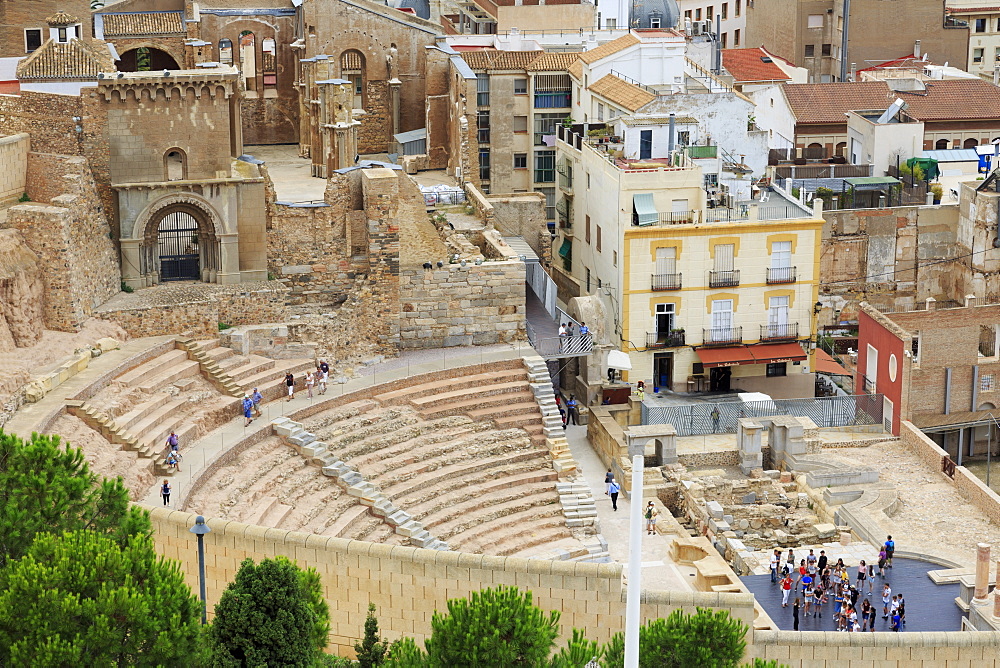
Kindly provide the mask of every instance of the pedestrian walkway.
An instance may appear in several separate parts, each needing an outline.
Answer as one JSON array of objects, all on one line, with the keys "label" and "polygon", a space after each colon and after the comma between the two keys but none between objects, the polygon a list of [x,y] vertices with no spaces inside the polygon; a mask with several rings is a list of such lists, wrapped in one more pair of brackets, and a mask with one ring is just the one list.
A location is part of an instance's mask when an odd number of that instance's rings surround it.
[{"label": "pedestrian walkway", "polygon": [[[954,602],[959,593],[959,584],[937,585],[927,575],[928,571],[939,570],[941,566],[928,562],[894,556],[892,569],[887,569],[885,579],[877,576],[872,596],[867,596],[867,583],[864,589],[865,597],[858,597],[857,606],[860,611],[862,598],[867,598],[876,605],[879,612],[875,628],[876,632],[891,631],[888,620],[882,619],[881,589],[884,583],[889,582],[893,594],[903,593],[905,599],[906,623],[903,630],[907,632],[922,631],[961,631],[963,613]],[[793,630],[792,601],[802,593],[792,591],[787,609],[781,607],[781,592],[779,584],[772,584],[769,574],[742,577],[742,581],[755,596],[757,601],[781,630]],[[800,616],[800,631],[835,631],[832,595],[829,602],[822,606],[822,617]],[[849,569],[849,573],[854,576],[853,569]]]},{"label": "pedestrian walkway", "polygon": [[[620,563],[627,569],[629,557],[629,515],[631,504],[624,494],[619,496],[617,512],[613,511],[610,498],[606,494],[604,480],[607,469],[589,443],[586,426],[567,425],[566,436],[579,471],[596,501],[600,530],[607,541],[609,554],[613,562]],[[642,564],[642,590],[655,590],[694,591],[694,568],[674,564],[670,559],[671,537],[659,534],[651,536],[645,534],[645,521],[643,521]]]},{"label": "pedestrian walkway", "polygon": [[[341,384],[332,382],[326,395],[320,396],[315,390],[313,399],[308,398],[304,389],[297,389],[292,402],[282,398],[263,404],[261,408],[262,416],[246,426],[242,414],[189,445],[180,447],[182,456],[181,469],[169,478],[172,489],[171,507],[198,513],[200,509],[185,506],[192,485],[205,470],[237,444],[250,437],[267,438],[271,433],[270,422],[278,417],[289,416],[295,419],[295,414],[317,403],[327,401],[332,404],[339,397],[411,376],[466,366],[516,358],[534,352],[526,343],[510,345],[411,351],[366,367],[362,371],[364,375]],[[150,505],[162,505],[159,490],[163,480],[159,478],[144,497],[144,502]]]}]

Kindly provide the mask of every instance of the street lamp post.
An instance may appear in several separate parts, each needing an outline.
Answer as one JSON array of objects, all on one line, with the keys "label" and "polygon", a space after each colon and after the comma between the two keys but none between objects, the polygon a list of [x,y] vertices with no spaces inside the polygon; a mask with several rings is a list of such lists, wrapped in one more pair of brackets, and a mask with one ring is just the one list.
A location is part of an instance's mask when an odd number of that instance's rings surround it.
[{"label": "street lamp post", "polygon": [[195,525],[188,530],[197,535],[198,547],[199,573],[200,597],[202,605],[202,623],[204,626],[207,622],[207,607],[206,584],[205,568],[204,545],[204,535],[212,531],[207,525],[203,516],[196,516]]}]

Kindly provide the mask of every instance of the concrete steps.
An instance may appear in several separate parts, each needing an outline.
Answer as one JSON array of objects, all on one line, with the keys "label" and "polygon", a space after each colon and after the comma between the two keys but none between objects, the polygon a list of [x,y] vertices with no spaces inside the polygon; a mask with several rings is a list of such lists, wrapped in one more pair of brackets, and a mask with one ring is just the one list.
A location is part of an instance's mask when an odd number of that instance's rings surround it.
[{"label": "concrete steps", "polygon": [[301,359],[299,360],[282,360],[272,368],[243,378],[237,382],[241,397],[243,392],[250,392],[254,387],[258,387],[267,400],[272,400],[285,397],[287,394],[284,383],[284,375],[289,372],[294,374],[296,378],[296,392],[305,391],[301,376],[304,371],[315,369],[314,361],[310,359]]},{"label": "concrete steps", "polygon": [[326,533],[335,537],[347,537],[353,532],[351,529],[352,524],[361,518],[368,516],[368,508],[359,504],[356,504],[342,513],[332,525],[331,524]]},{"label": "concrete steps", "polygon": [[154,472],[158,475],[170,475],[173,471],[169,469],[161,462],[157,462],[155,458],[156,454],[153,448],[143,446],[130,435],[123,430],[117,428],[113,420],[105,413],[82,401],[74,400],[68,400],[66,404],[67,411],[80,419],[92,429],[98,432],[111,443],[121,446],[123,450],[136,452],[139,457],[154,460],[152,463]]},{"label": "concrete steps", "polygon": [[235,364],[224,367],[226,374],[240,385],[242,385],[245,379],[262,373],[266,371],[272,371],[276,366],[276,361],[255,355],[251,355],[246,358],[242,358]]},{"label": "concrete steps", "polygon": [[200,375],[200,369],[198,363],[190,360],[183,360],[156,374],[139,384],[139,389],[147,393],[152,393],[167,385],[172,384],[182,379],[196,377]]},{"label": "concrete steps", "polygon": [[184,351],[190,359],[197,362],[204,377],[220,392],[235,397],[242,397],[242,391],[232,378],[222,370],[217,361],[209,355],[209,350],[213,350],[218,346],[218,342],[197,342],[189,338],[179,338],[175,341],[178,348]]},{"label": "concrete steps", "polygon": [[456,547],[471,540],[473,536],[489,533],[505,526],[514,525],[529,526],[532,520],[561,512],[556,495],[548,493],[536,493],[522,496],[516,499],[491,506],[487,510],[457,518],[453,518],[432,526],[433,530],[441,537]]},{"label": "concrete steps", "polygon": [[539,546],[554,543],[571,536],[571,534],[559,516],[551,516],[535,523],[529,531],[520,531],[507,537],[495,536],[480,549],[481,553],[497,556],[510,556],[518,552]]},{"label": "concrete steps", "polygon": [[506,393],[501,395],[488,395],[484,397],[466,394],[466,398],[460,400],[443,403],[431,408],[421,410],[420,414],[427,419],[431,419],[453,415],[467,415],[475,419],[488,419],[533,410],[537,413],[538,409],[533,400],[533,396],[524,384],[522,391]]},{"label": "concrete steps", "polygon": [[[482,492],[477,488],[473,497],[459,502],[444,502],[429,508],[428,512],[422,513],[414,506],[408,506],[408,511],[428,527],[434,527],[445,523],[460,516],[479,516],[489,512],[493,506],[509,503],[535,495],[551,492],[552,488],[550,481],[532,483],[512,484]],[[470,490],[466,488],[464,492],[468,494]]]},{"label": "concrete steps", "polygon": [[502,394],[523,392],[527,386],[523,378],[509,382],[488,384],[469,389],[461,389],[445,392],[429,394],[425,396],[410,399],[409,403],[422,412],[435,408],[441,405],[464,400],[473,394],[477,397],[490,397]]},{"label": "concrete steps", "polygon": [[116,380],[129,387],[137,387],[141,384],[149,381],[156,376],[168,374],[173,367],[187,360],[187,355],[185,351],[175,349],[146,362],[119,376]]},{"label": "concrete steps", "polygon": [[487,475],[491,469],[517,464],[523,471],[528,462],[533,462],[537,464],[545,462],[544,453],[533,450],[513,455],[501,455],[485,459],[473,459],[455,464],[444,466],[429,472],[433,474],[425,477],[415,476],[392,485],[383,487],[383,493],[394,499],[404,499],[424,489],[434,488],[439,482],[466,476],[477,476],[481,478]]}]

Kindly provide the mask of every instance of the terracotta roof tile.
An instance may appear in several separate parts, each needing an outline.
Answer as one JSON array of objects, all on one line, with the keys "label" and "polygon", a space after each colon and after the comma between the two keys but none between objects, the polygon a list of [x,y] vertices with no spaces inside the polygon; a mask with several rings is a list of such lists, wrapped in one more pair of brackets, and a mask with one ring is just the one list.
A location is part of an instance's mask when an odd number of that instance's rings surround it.
[{"label": "terracotta roof tile", "polygon": [[909,104],[906,113],[917,120],[927,121],[944,120],[995,119],[1000,120],[1000,88],[990,82],[980,79],[955,79],[956,80],[927,81],[925,94],[897,93],[897,95]]},{"label": "terracotta roof tile", "polygon": [[[749,48],[747,49],[722,49],[723,66],[734,78],[736,82],[790,81],[792,79],[773,61],[775,57],[770,54],[762,48]],[[764,62],[762,58],[769,58],[771,62]]]},{"label": "terracotta roof tile", "polygon": [[47,18],[46,23],[51,26],[66,26],[73,25],[80,22],[78,18],[60,10],[55,14]]},{"label": "terracotta roof tile", "polygon": [[798,123],[846,123],[845,113],[850,110],[884,108],[890,103],[888,99],[890,91],[884,82],[844,82],[817,84],[783,84],[783,88],[791,110]]},{"label": "terracotta roof tile", "polygon": [[473,70],[524,70],[544,52],[537,51],[479,51],[477,52],[464,52],[460,55]]},{"label": "terracotta roof tile", "polygon": [[16,72],[19,80],[96,80],[98,72],[110,72],[115,70],[114,64],[105,42],[98,40],[89,42],[79,39],[72,39],[64,44],[50,39],[19,64]]},{"label": "terracotta roof tile", "polygon": [[783,84],[784,92],[798,123],[846,123],[844,113],[850,110],[885,109],[897,96],[908,103],[907,114],[919,121],[969,120],[1000,120],[1000,88],[982,79],[957,79],[925,82],[926,90],[917,92],[891,91],[883,81],[852,83],[848,82],[821,84]]},{"label": "terracotta roof tile", "polygon": [[604,98],[633,112],[657,98],[656,95],[640,87],[625,81],[609,73],[588,87],[591,92]]},{"label": "terracotta roof tile", "polygon": [[572,77],[578,81],[582,79],[583,64],[582,60],[579,59],[571,65],[569,67],[567,70]]},{"label": "terracotta roof tile", "polygon": [[110,13],[103,14],[104,32],[105,37],[124,37],[146,35],[182,34],[186,32],[183,20],[183,12],[165,12]]},{"label": "terracotta roof tile", "polygon": [[641,39],[630,33],[580,54],[580,59],[589,64],[630,47],[641,43]]},{"label": "terracotta roof tile", "polygon": [[565,71],[579,59],[581,53],[575,52],[554,52],[552,53],[543,53],[536,58],[526,69],[530,71]]}]

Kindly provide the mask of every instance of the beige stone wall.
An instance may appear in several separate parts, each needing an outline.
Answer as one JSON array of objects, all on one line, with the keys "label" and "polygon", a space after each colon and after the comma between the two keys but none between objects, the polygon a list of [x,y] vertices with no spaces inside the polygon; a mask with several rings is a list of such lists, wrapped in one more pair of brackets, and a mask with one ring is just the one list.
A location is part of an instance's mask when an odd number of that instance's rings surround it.
[{"label": "beige stone wall", "polygon": [[172,334],[200,337],[215,337],[218,333],[219,316],[217,303],[212,299],[198,302],[129,308],[98,312],[100,318],[115,323],[127,332],[131,338]]},{"label": "beige stone wall", "polygon": [[842,666],[895,666],[910,668],[939,668],[947,666],[998,666],[996,646],[1000,639],[1000,632],[901,633],[882,632],[872,633],[842,634],[831,632],[759,631],[753,634],[753,643],[748,646],[748,658],[775,660],[780,664],[816,666],[820,668],[830,668]]},{"label": "beige stone wall", "polygon": [[25,133],[19,133],[0,138],[0,205],[16,200],[25,192],[27,167],[27,157],[30,145],[29,135]]},{"label": "beige stone wall", "polygon": [[[347,656],[361,636],[368,603],[377,605],[380,628],[389,641],[407,635],[422,641],[429,633],[433,611],[446,609],[447,600],[466,596],[487,586],[510,585],[532,591],[536,603],[545,610],[560,610],[562,637],[569,637],[572,627],[586,629],[589,637],[604,642],[624,627],[625,598],[620,564],[591,564],[485,556],[352,541],[207,518],[212,532],[205,536],[207,598],[210,612],[244,558],[262,559],[283,555],[319,572],[332,618],[330,651]],[[189,532],[195,515],[156,507],[151,511],[157,552],[168,558],[179,560],[188,583],[197,590],[197,549],[195,536]],[[754,618],[753,597],[748,594],[720,594],[676,592],[643,592],[642,613],[646,619],[666,616],[677,607],[693,613],[696,606],[726,608],[749,625]]]},{"label": "beige stone wall", "polygon": [[283,322],[286,317],[286,307],[287,289],[282,286],[277,286],[273,288],[259,289],[247,292],[239,291],[225,292],[216,295],[216,302],[218,306],[218,321],[232,326]]},{"label": "beige stone wall", "polygon": [[[345,231],[345,210],[331,206],[317,207],[294,207],[275,204],[267,233],[268,251],[268,271],[278,281],[290,289],[290,299],[293,304],[320,301],[329,302],[352,289],[358,266],[352,262]],[[335,194],[340,189],[332,189]]]},{"label": "beige stone wall", "polygon": [[401,348],[415,348],[468,345],[484,345],[523,339],[525,335],[525,265],[518,260],[465,265],[450,264],[438,269],[403,269],[399,277],[399,299],[401,306],[399,335]]},{"label": "beige stone wall", "polygon": [[88,163],[83,157],[30,152],[28,156],[28,190],[31,198],[48,204],[26,203],[9,208],[6,226],[20,230],[28,246],[38,255],[45,283],[45,321],[48,328],[75,332],[96,309],[119,291],[121,279],[116,249],[110,237],[111,229]]},{"label": "beige stone wall", "polygon": [[540,193],[521,193],[506,195],[490,195],[486,197],[493,208],[494,223],[498,231],[505,236],[522,236],[544,263],[551,261],[551,236],[548,231],[545,210],[545,196]]}]

